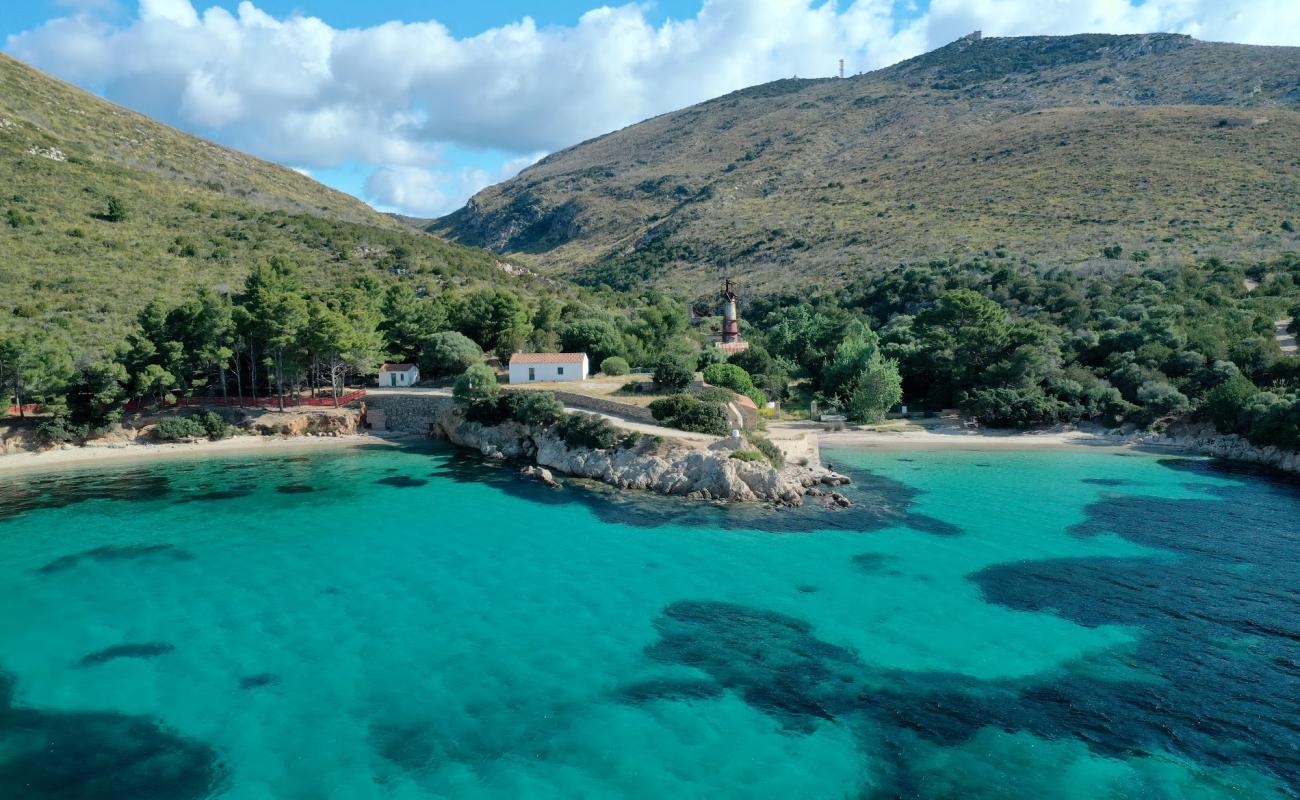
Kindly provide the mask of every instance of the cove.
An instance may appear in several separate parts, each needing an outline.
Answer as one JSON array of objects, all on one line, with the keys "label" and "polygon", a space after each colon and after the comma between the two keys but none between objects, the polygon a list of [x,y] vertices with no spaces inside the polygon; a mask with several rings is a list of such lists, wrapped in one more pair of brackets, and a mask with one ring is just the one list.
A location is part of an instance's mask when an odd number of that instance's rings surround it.
[{"label": "cove", "polygon": [[[232,458],[14,478],[0,494],[0,797],[91,798],[790,797],[1292,797],[1300,784],[1300,616],[1300,492],[1294,484],[1205,462],[1086,450],[1063,452],[899,452],[834,449],[833,462],[853,477],[853,510],[727,508],[570,485],[555,492],[449,448],[348,448],[295,458]],[[78,745],[68,759],[53,758],[32,743],[51,734]]]}]

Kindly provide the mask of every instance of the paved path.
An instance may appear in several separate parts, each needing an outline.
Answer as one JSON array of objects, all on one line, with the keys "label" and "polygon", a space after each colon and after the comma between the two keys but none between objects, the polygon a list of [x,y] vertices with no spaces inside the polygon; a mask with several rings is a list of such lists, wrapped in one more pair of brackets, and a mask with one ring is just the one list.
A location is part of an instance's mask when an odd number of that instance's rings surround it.
[{"label": "paved path", "polygon": [[[633,431],[638,431],[646,435],[659,436],[708,445],[718,441],[721,437],[691,432],[630,420],[614,414],[566,406],[566,411],[581,413],[592,413],[605,418],[622,428]],[[453,394],[450,389],[444,388],[411,387],[400,388],[386,387],[368,388],[366,394],[374,396],[426,396],[449,397]]]}]

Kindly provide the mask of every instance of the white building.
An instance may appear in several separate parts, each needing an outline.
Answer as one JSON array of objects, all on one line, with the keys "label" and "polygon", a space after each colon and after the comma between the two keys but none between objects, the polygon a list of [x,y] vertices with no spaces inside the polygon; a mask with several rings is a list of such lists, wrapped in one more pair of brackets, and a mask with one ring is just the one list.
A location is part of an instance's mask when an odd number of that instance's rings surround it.
[{"label": "white building", "polygon": [[555,381],[583,381],[589,376],[589,362],[586,353],[514,353],[511,358],[509,366],[509,383],[514,384],[524,384],[532,382]]},{"label": "white building", "polygon": [[383,387],[404,387],[413,385],[420,380],[418,367],[413,364],[392,364],[386,363],[381,366],[378,375],[378,386]]}]

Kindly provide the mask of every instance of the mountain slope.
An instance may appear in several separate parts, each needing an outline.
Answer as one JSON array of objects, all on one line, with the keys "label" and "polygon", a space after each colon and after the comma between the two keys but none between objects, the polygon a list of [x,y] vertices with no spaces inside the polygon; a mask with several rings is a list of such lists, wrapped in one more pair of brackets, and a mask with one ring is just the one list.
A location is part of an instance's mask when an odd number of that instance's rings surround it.
[{"label": "mountain slope", "polygon": [[723,274],[743,275],[749,285],[772,289],[838,283],[904,262],[988,255],[1025,258],[1047,267],[1086,269],[1129,259],[1158,264],[1216,255],[1237,258],[1267,257],[1300,246],[1282,224],[1300,225],[1300,49],[1204,43],[1177,34],[965,39],[892,67],[847,79],[785,80],[758,86],[652,119],[550,156],[510,181],[482,191],[464,208],[430,227],[459,241],[525,257],[536,267],[571,273],[580,281],[626,287],[648,282],[704,291]]},{"label": "mountain slope", "polygon": [[[310,285],[346,283],[365,273],[387,281],[399,276],[433,290],[448,284],[520,280],[503,274],[493,254],[449,243],[411,228],[299,173],[193,137],[112,104],[0,54],[0,326],[65,328],[77,345],[100,349],[127,329],[137,311],[153,298],[173,303],[197,286],[237,286],[257,261],[279,253],[299,262]],[[125,215],[117,220],[108,212],[111,198]]]}]

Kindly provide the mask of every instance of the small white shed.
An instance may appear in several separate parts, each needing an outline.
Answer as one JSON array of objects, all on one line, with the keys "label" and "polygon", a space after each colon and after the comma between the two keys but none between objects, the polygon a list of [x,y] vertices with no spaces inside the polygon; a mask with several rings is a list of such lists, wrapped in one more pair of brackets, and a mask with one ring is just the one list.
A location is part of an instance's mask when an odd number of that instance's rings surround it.
[{"label": "small white shed", "polygon": [[378,375],[378,386],[383,387],[402,387],[411,386],[419,381],[419,371],[417,366],[413,364],[392,364],[386,363],[381,366]]},{"label": "small white shed", "polygon": [[525,384],[534,382],[579,381],[586,380],[589,372],[589,362],[586,353],[514,353],[511,358],[509,366],[509,383],[514,384]]}]

